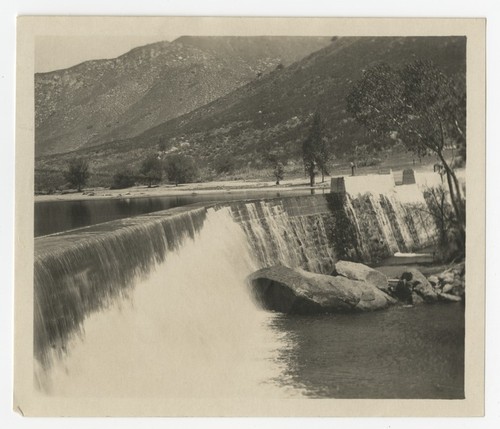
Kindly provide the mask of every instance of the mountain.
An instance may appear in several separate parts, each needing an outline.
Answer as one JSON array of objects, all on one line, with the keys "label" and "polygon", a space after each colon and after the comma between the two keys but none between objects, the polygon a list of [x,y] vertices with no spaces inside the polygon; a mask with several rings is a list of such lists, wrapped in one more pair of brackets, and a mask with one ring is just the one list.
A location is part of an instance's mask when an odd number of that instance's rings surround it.
[{"label": "mountain", "polygon": [[172,42],[160,42],[136,48],[116,59],[88,61],[67,69],[35,74],[35,144],[37,156],[65,152],[96,145],[112,140],[129,138],[168,120],[191,111],[218,98],[276,68],[279,64],[288,65],[327,45],[330,39],[325,37],[192,37],[184,36]]},{"label": "mountain", "polygon": [[462,37],[348,37],[334,39],[328,46],[282,69],[276,69],[221,97],[193,111],[152,128],[133,138],[111,141],[99,146],[54,158],[39,159],[38,166],[61,165],[73,156],[87,156],[91,160],[95,171],[112,171],[127,165],[137,165],[149,151],[156,150],[159,142],[163,142],[168,150],[176,149],[195,157],[201,166],[213,169],[221,158],[230,157],[237,168],[262,166],[268,153],[274,150],[282,150],[292,159],[299,160],[301,144],[308,130],[311,116],[317,109],[325,121],[336,148],[339,152],[352,150],[355,144],[367,143],[367,137],[361,127],[346,113],[345,100],[354,82],[362,76],[362,71],[372,65],[383,61],[398,67],[418,58],[432,60],[444,73],[465,75],[465,56],[466,40]]}]

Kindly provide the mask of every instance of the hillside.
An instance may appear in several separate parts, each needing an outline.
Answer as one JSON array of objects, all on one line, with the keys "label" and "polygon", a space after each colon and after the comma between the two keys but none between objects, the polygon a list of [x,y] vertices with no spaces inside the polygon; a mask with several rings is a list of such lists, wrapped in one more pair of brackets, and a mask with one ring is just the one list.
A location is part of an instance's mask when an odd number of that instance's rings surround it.
[{"label": "hillside", "polygon": [[96,145],[112,140],[129,138],[168,120],[198,108],[257,78],[257,74],[273,70],[279,64],[287,65],[327,45],[329,38],[321,37],[182,37],[172,42],[160,42],[137,48],[115,59],[88,61],[68,69],[35,74],[35,139],[37,156],[65,152]]},{"label": "hillside", "polygon": [[164,142],[167,148],[178,148],[198,159],[199,165],[213,169],[220,158],[230,157],[236,168],[251,167],[260,168],[265,162],[266,154],[273,150],[281,150],[292,160],[300,158],[301,143],[308,130],[310,116],[317,109],[326,121],[337,154],[352,151],[355,146],[367,142],[364,132],[345,111],[345,99],[354,81],[361,77],[363,69],[382,61],[398,66],[418,58],[431,60],[447,74],[465,74],[465,37],[421,37],[395,38],[385,37],[365,38],[339,38],[324,48],[281,70],[274,70],[218,99],[191,112],[161,124],[133,138],[113,141],[89,150],[84,150],[50,159],[46,158],[38,160],[38,166],[60,165],[72,156],[83,155],[91,159],[95,171],[108,171],[139,163],[147,152],[156,149],[158,142]]}]

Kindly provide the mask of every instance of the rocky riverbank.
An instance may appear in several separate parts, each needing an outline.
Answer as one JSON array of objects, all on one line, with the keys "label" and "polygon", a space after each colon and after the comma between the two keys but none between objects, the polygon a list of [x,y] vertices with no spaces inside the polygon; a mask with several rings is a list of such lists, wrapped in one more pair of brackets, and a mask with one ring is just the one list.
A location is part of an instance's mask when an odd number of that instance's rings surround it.
[{"label": "rocky riverbank", "polygon": [[250,275],[248,281],[255,300],[265,309],[291,314],[304,314],[334,312],[354,312],[379,310],[394,305],[417,305],[425,303],[448,302],[460,302],[465,300],[465,263],[459,263],[439,273],[426,277],[416,268],[401,267],[401,271],[397,278],[388,278],[381,272],[362,264],[345,261],[338,261],[331,275],[311,273],[299,268],[290,268],[282,266],[274,266],[262,269]]}]

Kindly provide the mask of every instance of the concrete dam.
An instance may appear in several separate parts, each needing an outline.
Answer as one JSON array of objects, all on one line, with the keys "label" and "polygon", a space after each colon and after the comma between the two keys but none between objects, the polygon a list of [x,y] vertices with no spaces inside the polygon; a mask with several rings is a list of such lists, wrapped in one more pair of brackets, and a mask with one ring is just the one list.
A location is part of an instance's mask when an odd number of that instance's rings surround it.
[{"label": "concrete dam", "polygon": [[396,186],[392,174],[369,177],[336,179],[329,194],[208,204],[197,204],[105,223],[35,239],[34,292],[34,331],[35,377],[40,389],[51,394],[160,394],[212,394],[215,384],[220,394],[251,394],[258,389],[261,394],[276,395],[277,386],[267,382],[286,372],[275,356],[284,339],[269,329],[273,316],[257,308],[250,298],[244,280],[254,270],[278,264],[328,275],[338,259],[376,263],[398,252],[411,252],[433,245],[437,235],[436,226],[427,206],[425,188],[439,183],[417,177],[416,183]]}]

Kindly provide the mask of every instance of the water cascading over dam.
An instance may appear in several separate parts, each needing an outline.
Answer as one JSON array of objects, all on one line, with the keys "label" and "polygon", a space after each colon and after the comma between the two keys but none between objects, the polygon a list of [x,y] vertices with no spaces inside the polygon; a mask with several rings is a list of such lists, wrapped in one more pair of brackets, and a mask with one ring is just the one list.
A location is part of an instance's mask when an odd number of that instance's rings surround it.
[{"label": "water cascading over dam", "polygon": [[288,341],[268,327],[275,315],[259,310],[250,298],[245,285],[246,276],[264,266],[279,264],[302,267],[314,272],[329,273],[339,258],[369,262],[380,260],[398,251],[416,250],[430,245],[435,237],[435,225],[422,206],[426,204],[421,191],[415,184],[412,199],[394,192],[359,194],[333,194],[226,203],[207,206],[195,205],[107,223],[35,239],[34,295],[35,299],[34,330],[35,375],[40,388],[47,393],[73,395],[97,394],[144,395],[225,395],[280,394],[273,380],[287,375],[277,355]]}]

